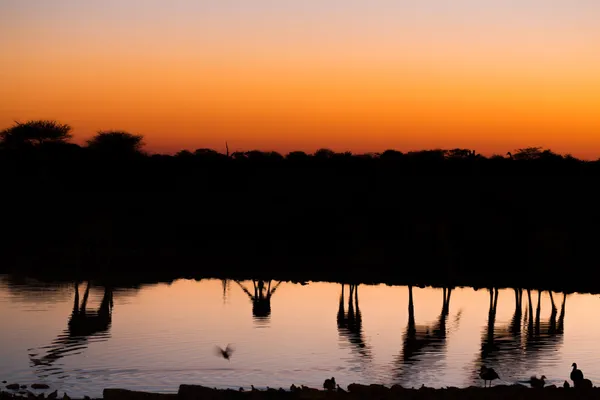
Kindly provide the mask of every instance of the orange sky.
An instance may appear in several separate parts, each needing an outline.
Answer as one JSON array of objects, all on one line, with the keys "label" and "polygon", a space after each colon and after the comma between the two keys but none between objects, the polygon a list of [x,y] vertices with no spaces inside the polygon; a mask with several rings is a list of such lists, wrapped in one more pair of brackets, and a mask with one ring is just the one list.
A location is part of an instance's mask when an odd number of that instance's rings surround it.
[{"label": "orange sky", "polygon": [[517,6],[494,0],[483,5],[473,0],[458,0],[451,5],[441,0],[423,0],[416,4],[386,0],[377,2],[332,0],[326,5],[258,0],[250,6],[238,0],[196,2],[181,0],[169,5],[155,0],[107,1],[97,5],[64,0],[32,7],[16,0],[5,0],[0,7],[6,21],[0,28],[0,44],[3,61],[0,65],[0,128],[10,126],[14,120],[50,118],[73,125],[76,142],[82,142],[100,129],[122,129],[145,135],[149,151],[172,152],[209,146],[222,151],[226,140],[233,150],[313,151],[321,147],[357,152],[463,147],[473,148],[485,154],[500,153],[526,146],[540,146],[594,160],[600,156],[600,58],[600,24],[600,4],[591,1],[525,0]]}]

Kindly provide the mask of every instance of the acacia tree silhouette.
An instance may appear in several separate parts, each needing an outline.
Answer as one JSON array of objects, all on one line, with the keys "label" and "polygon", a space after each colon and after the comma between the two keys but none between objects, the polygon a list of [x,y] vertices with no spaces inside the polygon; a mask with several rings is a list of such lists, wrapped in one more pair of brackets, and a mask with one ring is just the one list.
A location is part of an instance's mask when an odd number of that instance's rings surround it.
[{"label": "acacia tree silhouette", "polygon": [[529,147],[527,148],[517,149],[515,154],[512,156],[516,160],[536,160],[542,157],[542,155],[544,152],[541,147]]},{"label": "acacia tree silhouette", "polygon": [[99,131],[95,137],[87,141],[87,148],[96,152],[106,154],[110,154],[114,156],[130,156],[143,154],[143,148],[144,144],[143,139],[143,135],[137,135],[124,131]]},{"label": "acacia tree silhouette", "polygon": [[16,122],[13,126],[0,131],[0,136],[2,147],[7,148],[19,149],[28,146],[39,146],[46,143],[66,143],[73,137],[70,133],[72,127],[67,124],[62,124],[53,120],[32,120],[24,123]]}]

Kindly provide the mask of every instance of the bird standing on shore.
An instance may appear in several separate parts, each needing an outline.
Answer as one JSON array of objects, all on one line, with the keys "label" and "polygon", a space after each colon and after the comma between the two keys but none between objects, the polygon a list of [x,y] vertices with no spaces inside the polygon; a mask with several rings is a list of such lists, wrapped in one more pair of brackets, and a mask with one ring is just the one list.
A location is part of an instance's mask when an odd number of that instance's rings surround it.
[{"label": "bird standing on shore", "polygon": [[336,387],[336,382],[334,377],[330,378],[332,379],[327,379],[324,381],[323,388],[326,390],[331,391],[335,389]]},{"label": "bird standing on shore", "polygon": [[591,380],[589,379],[583,379],[579,381],[577,381],[577,388],[585,388],[589,389],[593,388],[593,384]]},{"label": "bird standing on shore", "polygon": [[578,381],[582,381],[584,378],[584,376],[581,370],[577,369],[577,364],[575,363],[572,364],[573,369],[570,374],[570,378],[573,382],[575,387]]},{"label": "bird standing on shore", "polygon": [[219,346],[215,346],[215,352],[217,356],[220,356],[228,360],[230,360],[230,358],[234,350],[233,346],[229,343],[225,349],[223,349]]},{"label": "bird standing on shore", "polygon": [[479,374],[480,378],[484,380],[484,388],[486,385],[487,381],[490,381],[490,388],[492,384],[492,381],[496,379],[500,379],[498,375],[494,369],[492,368],[487,368],[486,366],[482,366]]},{"label": "bird standing on shore", "polygon": [[532,376],[529,381],[527,381],[531,386],[533,388],[543,388],[545,384],[545,379],[547,379],[545,375],[542,375],[541,378],[537,378],[536,376]]}]

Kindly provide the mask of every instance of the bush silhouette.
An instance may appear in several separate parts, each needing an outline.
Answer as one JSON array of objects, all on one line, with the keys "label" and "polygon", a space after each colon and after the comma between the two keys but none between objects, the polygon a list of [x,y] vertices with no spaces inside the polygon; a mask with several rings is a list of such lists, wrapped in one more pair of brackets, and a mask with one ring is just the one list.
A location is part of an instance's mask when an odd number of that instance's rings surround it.
[{"label": "bush silhouette", "polygon": [[143,154],[143,148],[144,144],[142,135],[137,135],[124,131],[99,131],[95,137],[87,141],[87,148],[95,152],[110,155],[114,157],[128,157]]}]

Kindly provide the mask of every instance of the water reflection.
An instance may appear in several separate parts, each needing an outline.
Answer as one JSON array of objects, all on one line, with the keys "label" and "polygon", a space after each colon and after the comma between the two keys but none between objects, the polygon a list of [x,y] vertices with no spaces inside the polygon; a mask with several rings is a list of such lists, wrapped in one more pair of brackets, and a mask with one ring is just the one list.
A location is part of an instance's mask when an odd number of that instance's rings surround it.
[{"label": "water reflection", "polygon": [[[145,390],[176,390],[180,383],[195,383],[221,387],[257,386],[286,387],[291,383],[320,387],[324,378],[334,376],[343,387],[352,382],[419,387],[423,384],[436,387],[483,385],[477,374],[482,364],[494,368],[507,385],[535,374],[548,376],[551,383],[562,383],[568,376],[572,362],[578,362],[589,378],[600,384],[600,347],[596,340],[600,332],[594,313],[600,302],[598,296],[544,292],[521,289],[424,288],[322,283],[300,284],[266,280],[186,280],[140,287],[124,302],[119,288],[109,285],[88,283],[52,284],[0,277],[0,320],[11,321],[0,344],[0,378],[27,383],[39,378],[61,383],[71,394],[99,396],[103,388],[109,386]],[[214,344],[235,343],[238,352],[226,365],[213,354]],[[565,334],[567,296],[570,302],[569,335]],[[271,302],[276,292],[278,311],[272,315]],[[332,305],[336,307],[336,326],[332,324]],[[248,299],[252,305],[252,319],[248,318]],[[253,329],[273,321],[269,329]]]},{"label": "water reflection", "polygon": [[553,351],[562,345],[563,341],[564,326],[565,308],[567,295],[563,293],[563,298],[561,308],[561,312],[557,323],[557,309],[553,298],[553,294],[549,291],[549,295],[551,302],[551,313],[548,321],[541,321],[541,302],[542,292],[538,291],[536,311],[534,321],[532,309],[532,300],[530,291],[528,289],[528,314],[527,333],[525,343],[525,351],[537,357],[541,356],[540,350],[546,350]]},{"label": "water reflection", "polygon": [[541,321],[542,303],[542,291],[537,292],[537,304],[534,318],[533,303],[531,290],[526,289],[528,302],[524,316],[523,314],[523,289],[513,289],[515,298],[513,315],[509,322],[504,325],[496,326],[496,320],[499,292],[498,288],[489,288],[489,308],[486,328],[481,335],[481,342],[479,358],[475,362],[471,376],[472,383],[480,382],[477,372],[481,366],[495,365],[501,377],[528,377],[528,372],[540,366],[541,359],[559,350],[563,342],[564,324],[566,300],[567,294],[563,294],[561,312],[557,323],[557,308],[554,301],[553,292],[548,292],[551,303],[551,312],[547,321]]},{"label": "water reflection", "polygon": [[49,368],[58,360],[66,356],[78,354],[86,349],[89,341],[106,341],[110,336],[110,328],[112,320],[113,296],[113,291],[111,287],[105,285],[103,297],[99,306],[96,310],[89,310],[88,305],[91,283],[87,284],[80,304],[79,282],[75,283],[73,309],[67,323],[67,329],[56,338],[51,344],[40,349],[42,356],[37,352],[29,353],[31,364],[39,370],[42,377],[48,374],[57,374],[61,370],[57,368]]},{"label": "water reflection", "polygon": [[359,306],[358,285],[354,284],[349,284],[348,307],[347,313],[345,309],[345,284],[342,283],[337,316],[337,323],[338,333],[340,337],[346,339],[352,346],[353,350],[357,352],[361,357],[366,359],[371,357],[371,351],[365,341],[362,328],[362,316]]},{"label": "water reflection", "polygon": [[25,303],[38,303],[42,302],[49,305],[70,298],[72,294],[71,292],[73,287],[72,283],[56,282],[45,282],[23,276],[13,275],[3,276],[1,280],[5,286],[8,294],[17,301]]},{"label": "water reflection", "polygon": [[271,287],[271,280],[254,280],[253,278],[252,282],[254,290],[253,294],[239,281],[235,281],[247,295],[252,302],[252,313],[256,323],[262,325],[268,323],[271,313],[271,299],[275,292],[282,282],[280,281],[273,287]]},{"label": "water reflection", "polygon": [[231,290],[230,281],[229,279],[221,279],[222,288],[223,292],[222,297],[223,295],[223,303],[225,304],[227,301],[227,295],[230,290]]},{"label": "water reflection", "polygon": [[[413,381],[418,378],[415,375],[427,370],[424,365],[420,367],[414,366],[418,363],[431,364],[437,364],[441,359],[445,358],[446,342],[448,332],[447,323],[450,307],[450,302],[452,291],[450,287],[442,289],[442,301],[441,312],[434,322],[427,324],[416,324],[414,307],[413,290],[413,286],[408,286],[408,322],[404,334],[401,356],[396,359],[396,365],[395,369],[398,382],[402,384]],[[458,326],[461,314],[459,312],[455,321]]]}]

